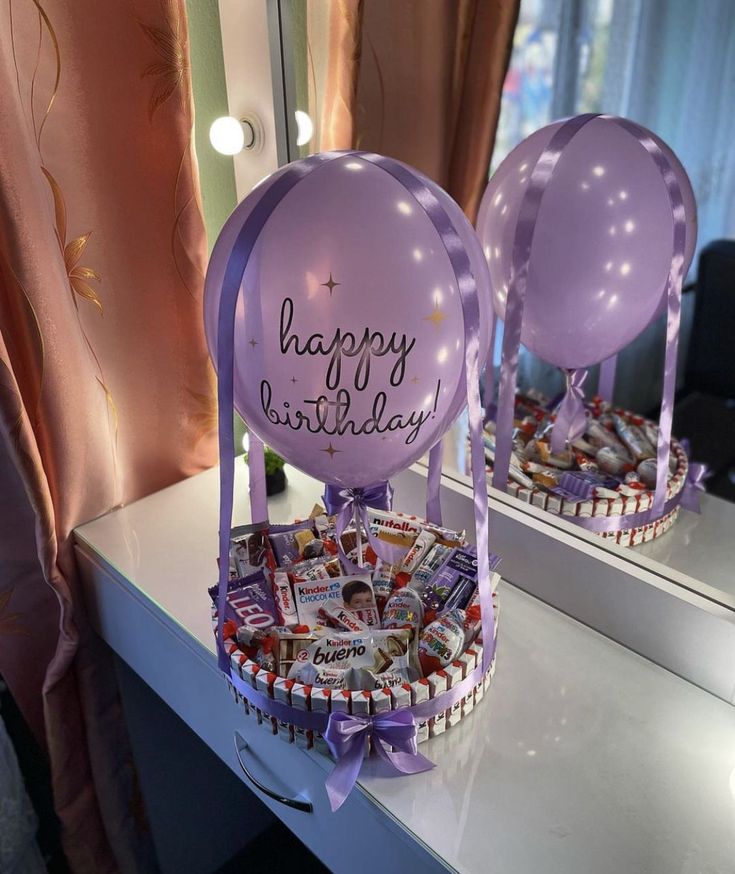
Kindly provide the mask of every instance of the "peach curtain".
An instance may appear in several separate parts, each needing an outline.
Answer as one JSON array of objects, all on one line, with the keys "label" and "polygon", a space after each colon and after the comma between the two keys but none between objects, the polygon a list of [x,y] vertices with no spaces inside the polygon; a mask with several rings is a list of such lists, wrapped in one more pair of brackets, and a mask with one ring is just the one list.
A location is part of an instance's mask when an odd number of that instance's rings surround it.
[{"label": "peach curtain", "polygon": [[0,670],[38,739],[47,748],[65,851],[74,872],[144,871],[152,860],[108,652],[89,630],[70,539],[74,526],[213,464],[216,455],[213,380],[202,331],[201,300],[206,248],[192,140],[193,119],[184,0],[134,0],[102,4],[96,0],[4,0],[0,6],[0,632]]},{"label": "peach curtain", "polygon": [[327,76],[321,108],[319,149],[358,148],[382,153],[414,165],[443,186],[460,204],[473,222],[486,184],[500,107],[502,86],[508,66],[520,0],[335,0],[330,4]]}]

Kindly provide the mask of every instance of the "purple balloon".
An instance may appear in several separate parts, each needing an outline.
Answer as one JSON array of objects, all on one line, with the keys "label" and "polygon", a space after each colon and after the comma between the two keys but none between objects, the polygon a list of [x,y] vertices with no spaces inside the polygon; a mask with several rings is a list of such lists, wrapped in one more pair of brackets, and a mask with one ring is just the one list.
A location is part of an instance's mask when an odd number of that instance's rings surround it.
[{"label": "purple balloon", "polygon": [[[466,403],[464,318],[456,278],[443,242],[421,206],[395,177],[354,153],[345,153],[302,178],[273,210],[257,240],[245,272],[235,320],[235,407],[254,433],[295,466],[324,481],[356,487],[387,479],[425,454],[447,430]],[[233,243],[262,196],[289,168],[284,167],[258,185],[229,217],[212,252],[205,285],[204,309],[207,340],[216,367],[216,328],[222,282]],[[468,254],[478,286],[480,309],[480,355],[483,361],[488,351],[489,274],[476,234],[457,204],[435,183],[408,167],[433,192],[449,215]]]},{"label": "purple balloon", "polygon": [[[562,368],[585,368],[612,356],[636,337],[659,314],[673,255],[673,217],[668,193],[659,169],[638,141],[612,119],[596,118],[585,124],[563,149],[543,194],[531,248],[521,338],[523,344],[541,358]],[[554,134],[566,122],[558,121],[530,135],[507,156],[489,182],[480,207],[477,228],[490,271],[492,299],[496,313],[504,319],[506,299],[512,274],[512,255],[518,212],[534,167]],[[686,257],[690,262],[696,242],[696,210],[691,186],[679,161],[671,161],[682,189],[687,221]],[[654,137],[670,160],[674,155],[659,139]]]}]

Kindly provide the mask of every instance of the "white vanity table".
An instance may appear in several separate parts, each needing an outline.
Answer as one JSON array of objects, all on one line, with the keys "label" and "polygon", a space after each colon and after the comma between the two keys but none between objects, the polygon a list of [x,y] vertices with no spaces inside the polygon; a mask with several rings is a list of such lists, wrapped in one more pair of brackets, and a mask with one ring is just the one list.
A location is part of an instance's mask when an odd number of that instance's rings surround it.
[{"label": "white vanity table", "polygon": [[[606,638],[509,584],[502,584],[497,672],[487,697],[469,718],[421,748],[437,765],[430,773],[397,779],[381,777],[366,765],[352,794],[338,814],[330,814],[322,781],[331,763],[315,753],[305,753],[269,735],[233,703],[216,665],[207,591],[217,569],[218,472],[213,469],[80,527],[76,532],[77,551],[92,622],[111,648],[201,739],[233,772],[241,776],[232,739],[237,729],[249,746],[242,759],[259,780],[279,793],[309,799],[314,812],[302,813],[255,792],[333,871],[389,873],[448,869],[475,874],[490,872],[562,874],[733,874],[735,870],[735,708]],[[282,521],[306,514],[320,494],[322,485],[289,468],[289,489],[271,501],[271,518]],[[246,521],[246,465],[237,461],[235,525]],[[401,477],[396,484],[396,508],[416,511],[415,497],[407,507]],[[246,824],[250,805],[237,812]]]}]

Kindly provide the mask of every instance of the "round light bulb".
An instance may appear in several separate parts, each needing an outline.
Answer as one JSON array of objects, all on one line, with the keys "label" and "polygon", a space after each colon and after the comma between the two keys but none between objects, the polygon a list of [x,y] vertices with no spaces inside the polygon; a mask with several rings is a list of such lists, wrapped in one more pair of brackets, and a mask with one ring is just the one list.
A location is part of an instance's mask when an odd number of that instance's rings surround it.
[{"label": "round light bulb", "polygon": [[216,119],[212,124],[209,131],[209,136],[211,144],[216,151],[224,155],[235,155],[243,151],[245,140],[243,126],[239,120],[230,116],[224,116]]},{"label": "round light bulb", "polygon": [[298,147],[305,145],[312,139],[314,128],[313,123],[309,115],[305,112],[300,110],[295,110],[295,116],[297,127],[297,137],[296,142]]}]

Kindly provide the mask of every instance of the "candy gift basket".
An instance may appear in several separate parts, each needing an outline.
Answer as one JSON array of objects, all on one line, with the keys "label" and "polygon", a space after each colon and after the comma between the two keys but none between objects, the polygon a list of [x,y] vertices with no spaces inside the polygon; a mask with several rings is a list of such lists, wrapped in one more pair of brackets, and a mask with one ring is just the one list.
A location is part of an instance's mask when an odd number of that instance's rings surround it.
[{"label": "candy gift basket", "polygon": [[[479,374],[489,346],[489,295],[487,271],[476,234],[458,206],[434,182],[396,161],[366,152],[318,154],[284,167],[253,190],[228,220],[214,248],[205,284],[205,326],[218,377],[220,453],[219,583],[209,591],[220,667],[247,716],[284,741],[330,754],[336,763],[325,784],[333,810],[341,805],[354,784],[365,755],[380,756],[396,776],[433,768],[417,746],[467,717],[481,703],[495,665],[498,558],[489,551]],[[475,493],[475,528],[467,535],[443,525],[439,497],[441,437],[469,402]],[[299,468],[325,483],[323,505],[304,509],[305,519],[269,521],[264,486],[263,441]],[[393,511],[390,477],[430,451],[432,460],[424,518]],[[232,529],[234,456],[232,403],[249,426],[250,525]]]}]

